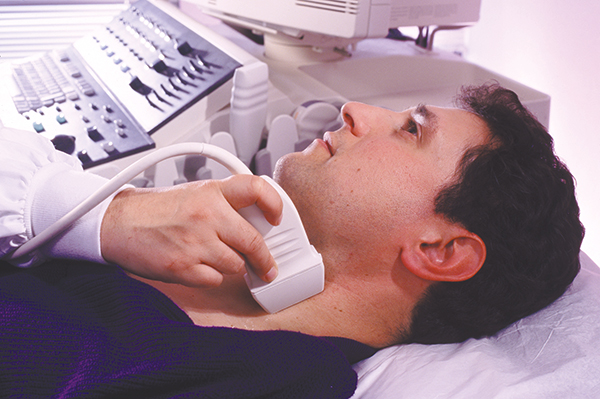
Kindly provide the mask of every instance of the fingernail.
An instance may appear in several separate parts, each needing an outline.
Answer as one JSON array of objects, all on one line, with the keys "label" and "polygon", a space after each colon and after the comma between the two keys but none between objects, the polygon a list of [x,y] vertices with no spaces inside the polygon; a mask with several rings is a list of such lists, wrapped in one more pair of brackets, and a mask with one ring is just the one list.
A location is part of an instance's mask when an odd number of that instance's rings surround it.
[{"label": "fingernail", "polygon": [[278,273],[278,271],[276,267],[274,267],[270,269],[265,276],[265,278],[267,282],[271,282],[277,277]]}]

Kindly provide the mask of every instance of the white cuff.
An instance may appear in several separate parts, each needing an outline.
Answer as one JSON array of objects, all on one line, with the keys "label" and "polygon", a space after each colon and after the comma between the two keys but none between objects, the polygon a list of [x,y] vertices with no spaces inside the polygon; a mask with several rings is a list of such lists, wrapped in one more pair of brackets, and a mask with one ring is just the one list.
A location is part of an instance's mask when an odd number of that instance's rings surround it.
[{"label": "white cuff", "polygon": [[[78,170],[74,170],[62,164],[52,164],[45,167],[37,173],[33,181],[34,187],[31,205],[26,207],[31,213],[25,215],[29,220],[33,235],[37,235],[74,208],[107,182],[105,178]],[[72,225],[65,231],[41,248],[45,257],[86,260],[101,263],[107,263],[103,258],[101,253],[100,234],[102,219],[114,195],[104,201]]]}]

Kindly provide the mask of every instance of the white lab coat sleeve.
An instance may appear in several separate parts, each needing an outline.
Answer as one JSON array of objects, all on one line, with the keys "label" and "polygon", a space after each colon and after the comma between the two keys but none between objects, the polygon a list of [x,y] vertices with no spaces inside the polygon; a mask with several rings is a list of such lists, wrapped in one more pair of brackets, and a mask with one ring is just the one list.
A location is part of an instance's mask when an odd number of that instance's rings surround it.
[{"label": "white lab coat sleeve", "polygon": [[[84,172],[79,162],[73,157],[55,150],[51,142],[45,138],[34,133],[2,127],[0,123],[0,257],[5,259],[18,247],[49,226],[81,202],[105,183],[106,179],[91,173]],[[113,196],[111,196],[57,237],[34,252],[10,262],[19,266],[26,267],[41,263],[48,258],[61,258],[87,260],[95,262],[106,263],[101,254],[100,233],[102,218]]]}]

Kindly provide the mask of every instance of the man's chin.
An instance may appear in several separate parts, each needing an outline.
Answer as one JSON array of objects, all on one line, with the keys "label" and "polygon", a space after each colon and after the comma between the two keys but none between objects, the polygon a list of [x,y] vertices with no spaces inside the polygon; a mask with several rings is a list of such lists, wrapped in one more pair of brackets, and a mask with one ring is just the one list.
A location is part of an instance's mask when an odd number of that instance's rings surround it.
[{"label": "man's chin", "polygon": [[284,158],[288,156],[290,154],[287,154],[280,158],[276,163],[273,172],[273,180],[279,184],[281,187],[282,183],[282,177],[285,173],[282,170],[283,166],[281,165],[285,162]]},{"label": "man's chin", "polygon": [[293,152],[295,153],[290,153],[283,156],[277,161],[273,173],[273,179],[285,190],[284,186],[286,181],[290,176],[294,169],[294,165],[297,164],[296,158],[302,154],[298,152]]}]

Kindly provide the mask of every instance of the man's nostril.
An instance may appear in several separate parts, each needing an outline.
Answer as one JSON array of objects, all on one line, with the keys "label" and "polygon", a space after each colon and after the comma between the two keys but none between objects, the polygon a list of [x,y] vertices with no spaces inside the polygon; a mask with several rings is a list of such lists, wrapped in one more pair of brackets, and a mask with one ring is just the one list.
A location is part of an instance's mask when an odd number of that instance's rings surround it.
[{"label": "man's nostril", "polygon": [[348,124],[353,128],[355,128],[353,119],[349,113],[345,113],[344,116],[345,119]]}]

